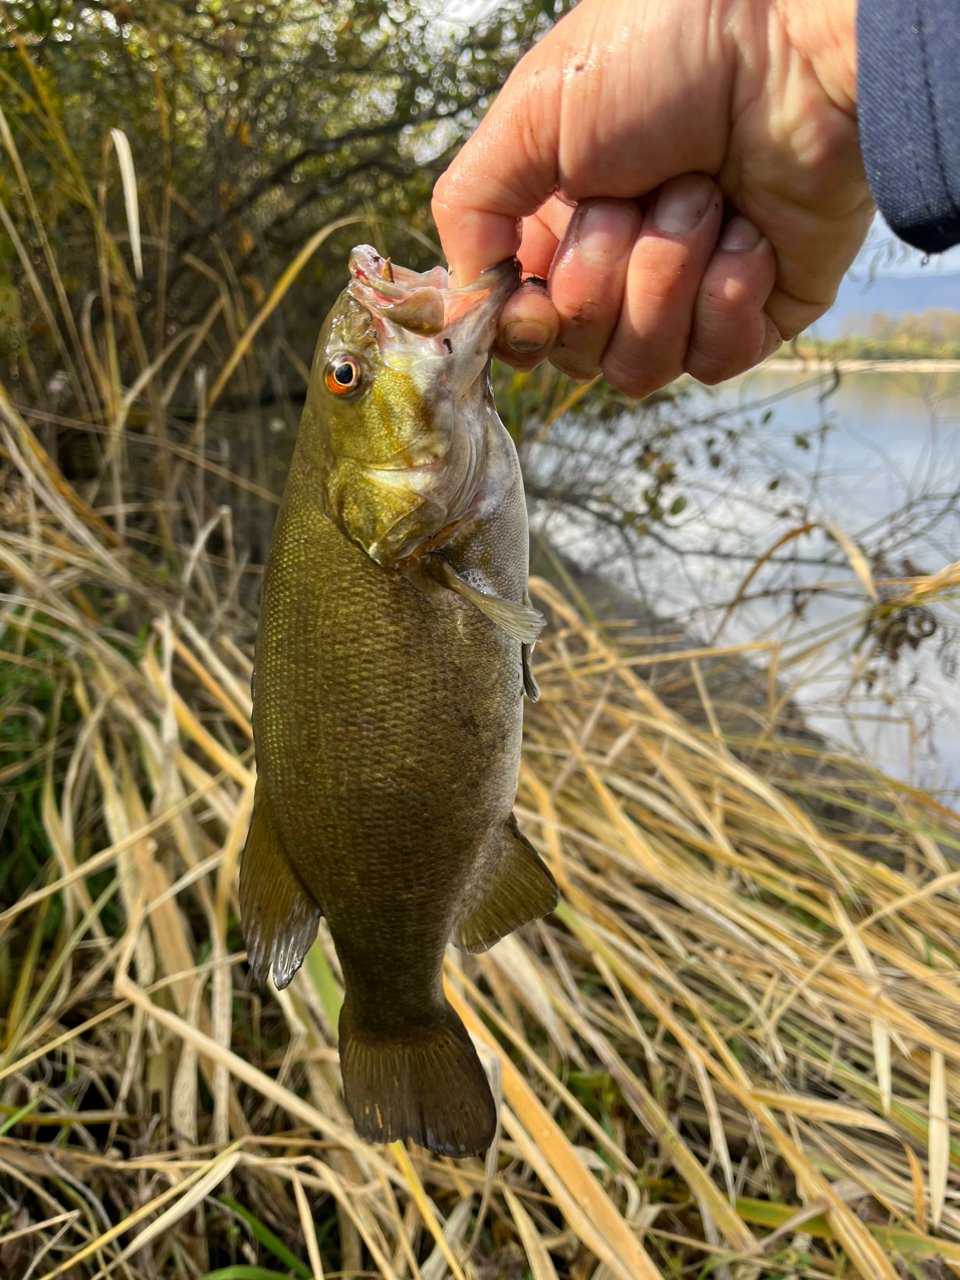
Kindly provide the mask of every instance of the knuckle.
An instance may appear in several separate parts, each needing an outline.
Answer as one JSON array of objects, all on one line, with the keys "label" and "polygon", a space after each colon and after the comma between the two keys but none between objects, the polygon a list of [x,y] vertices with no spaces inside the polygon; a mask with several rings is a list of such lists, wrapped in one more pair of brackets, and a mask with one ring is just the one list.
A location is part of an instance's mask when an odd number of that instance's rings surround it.
[{"label": "knuckle", "polygon": [[798,335],[807,326],[796,323],[785,323],[781,325],[777,324],[783,341],[790,341]]},{"label": "knuckle", "polygon": [[592,329],[613,326],[609,314],[612,308],[604,305],[604,301],[593,297],[586,297],[578,300],[572,307],[568,307],[561,315],[563,328],[578,331],[588,331]]},{"label": "knuckle", "polygon": [[551,362],[557,370],[578,382],[586,382],[592,380],[601,371],[599,364],[595,361],[571,354],[569,350],[556,346],[551,356]]},{"label": "knuckle", "polygon": [[759,362],[763,355],[761,338],[754,333],[752,338],[745,341],[742,332],[732,336],[719,334],[711,341],[703,337],[691,348],[684,363],[685,370],[700,382],[711,386],[745,372]]},{"label": "knuckle", "polygon": [[714,361],[700,361],[692,360],[687,363],[686,371],[694,378],[701,383],[708,386],[714,386],[744,371],[749,365],[724,366]]},{"label": "knuckle", "polygon": [[498,359],[512,367],[516,372],[530,372],[546,359],[549,354],[547,350],[528,354],[522,354],[496,344],[494,348],[494,354]]},{"label": "knuckle", "polygon": [[605,378],[616,389],[633,398],[642,399],[666,385],[682,372],[682,365],[680,361],[666,363],[649,361],[641,364],[636,361],[627,361],[615,354],[606,356],[601,366]]}]

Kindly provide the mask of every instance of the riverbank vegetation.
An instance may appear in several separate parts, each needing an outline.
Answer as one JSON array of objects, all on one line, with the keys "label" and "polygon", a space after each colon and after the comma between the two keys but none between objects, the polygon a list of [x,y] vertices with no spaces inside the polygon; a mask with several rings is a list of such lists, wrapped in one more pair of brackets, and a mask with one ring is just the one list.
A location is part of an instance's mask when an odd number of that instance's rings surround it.
[{"label": "riverbank vegetation", "polygon": [[923,312],[894,315],[883,311],[846,317],[841,335],[831,339],[814,339],[805,334],[782,346],[771,359],[801,359],[809,361],[838,362],[867,360],[876,362],[911,360],[923,361],[960,360],[960,295],[955,309],[932,308]]},{"label": "riverbank vegetation", "polygon": [[[257,990],[246,968],[237,920],[236,873],[254,790],[249,691],[257,591],[276,488],[248,460],[296,418],[296,379],[315,332],[301,316],[338,286],[347,242],[404,234],[387,222],[393,156],[378,153],[332,211],[321,200],[322,174],[305,178],[313,203],[282,221],[298,183],[264,188],[231,230],[196,219],[208,166],[235,121],[201,73],[219,65],[234,10],[161,5],[78,14],[98,32],[90,59],[65,60],[90,97],[74,96],[52,70],[63,20],[37,4],[6,9],[0,198],[8,323],[0,404],[0,1272],[11,1279],[260,1280],[330,1276],[475,1280],[653,1280],[654,1276],[940,1278],[960,1268],[958,1192],[960,820],[943,802],[839,754],[806,728],[776,679],[777,643],[697,645],[626,617],[623,599],[601,609],[550,551],[531,591],[550,622],[535,662],[544,697],[528,710],[517,814],[563,890],[560,911],[480,957],[449,956],[449,993],[480,1042],[502,1106],[502,1133],[486,1167],[358,1141],[341,1104],[335,1030],[342,986],[325,932],[286,993]],[[606,430],[626,406],[545,371],[501,376],[500,398],[545,501],[561,498],[582,429]],[[630,467],[646,478],[643,512],[610,488],[590,500],[618,537],[667,536],[684,514],[677,472],[687,440],[726,469],[733,441],[705,422],[682,432],[682,402],[648,405]],[[919,611],[957,596],[960,576],[872,563],[838,532],[830,542],[859,595],[864,644],[906,647]],[[323,40],[355,40],[355,68],[381,65],[379,6],[324,5]],[[545,13],[539,4],[470,36],[492,84]],[[96,66],[122,62],[141,39],[142,110],[113,117]],[[288,63],[247,60],[239,35],[229,55],[252,100],[287,92]],[[204,120],[218,148],[195,157],[196,190],[170,178]],[[770,665],[758,699],[732,693],[751,661]],[[567,459],[557,471],[536,452],[555,430]],[[237,8],[260,39],[274,16]],[[319,11],[289,5],[302,37]],[[240,266],[246,228],[263,257]],[[383,85],[349,107],[365,120]],[[428,67],[401,44],[381,54]],[[179,96],[195,92],[204,110],[193,120]]]}]

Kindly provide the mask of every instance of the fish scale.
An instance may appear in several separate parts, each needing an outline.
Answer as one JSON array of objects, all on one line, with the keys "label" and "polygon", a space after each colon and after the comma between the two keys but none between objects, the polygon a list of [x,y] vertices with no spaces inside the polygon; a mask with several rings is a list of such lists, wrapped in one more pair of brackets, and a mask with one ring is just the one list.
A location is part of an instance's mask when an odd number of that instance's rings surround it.
[{"label": "fish scale", "polygon": [[[526,598],[527,530],[520,472],[513,444],[493,409],[487,368],[497,314],[513,284],[504,271],[472,291],[443,289],[395,266],[387,302],[367,284],[379,261],[371,250],[361,250],[363,264],[321,331],[301,427],[265,573],[256,651],[253,721],[259,775],[251,827],[241,867],[241,911],[251,965],[261,981],[271,970],[278,987],[290,982],[324,914],[344,973],[340,1042],[345,1099],[360,1134],[376,1142],[405,1137],[452,1155],[476,1154],[490,1144],[496,1123],[493,1099],[471,1040],[442,993],[443,953],[449,940],[476,951],[556,905],[556,884],[512,818],[520,756],[523,691],[535,688],[529,669],[533,613]],[[429,471],[395,466],[397,444],[441,461]],[[389,318],[390,307],[405,302],[400,323]]]}]

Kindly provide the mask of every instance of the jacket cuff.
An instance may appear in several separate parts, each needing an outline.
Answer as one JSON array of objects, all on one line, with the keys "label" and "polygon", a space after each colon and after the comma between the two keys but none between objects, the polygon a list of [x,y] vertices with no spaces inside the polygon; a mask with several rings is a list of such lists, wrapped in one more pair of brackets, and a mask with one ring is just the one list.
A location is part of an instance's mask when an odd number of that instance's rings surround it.
[{"label": "jacket cuff", "polygon": [[939,253],[960,241],[960,0],[859,0],[857,20],[857,84],[859,129],[867,177],[879,210],[897,236],[924,252]]}]

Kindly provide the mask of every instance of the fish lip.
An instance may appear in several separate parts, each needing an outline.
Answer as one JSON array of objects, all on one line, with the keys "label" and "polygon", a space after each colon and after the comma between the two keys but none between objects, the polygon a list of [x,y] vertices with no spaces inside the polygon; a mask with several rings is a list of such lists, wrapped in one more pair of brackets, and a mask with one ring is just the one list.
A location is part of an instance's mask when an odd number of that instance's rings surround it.
[{"label": "fish lip", "polygon": [[511,257],[483,270],[475,281],[468,285],[453,287],[450,292],[467,294],[484,291],[502,284],[511,283],[510,294],[520,285],[520,265],[517,257]]},{"label": "fish lip", "polygon": [[[516,258],[511,258],[485,270],[478,278],[469,285],[447,288],[444,298],[447,327],[451,327],[463,314],[469,314],[474,324],[478,319],[484,323],[492,317],[495,325],[504,304],[520,285],[520,264]],[[489,337],[492,343],[493,333],[492,329]]]},{"label": "fish lip", "polygon": [[395,266],[369,245],[359,245],[352,250],[349,260],[350,283],[348,287],[350,294],[373,314],[396,323],[398,318],[389,314],[401,304],[406,302],[419,290],[434,291],[438,294],[448,287],[448,273],[442,268],[438,267],[422,274],[403,267]]},{"label": "fish lip", "polygon": [[487,269],[470,285],[451,287],[449,274],[443,267],[436,267],[422,273],[390,264],[370,245],[354,247],[349,260],[350,277],[349,292],[371,315],[381,348],[398,336],[397,328],[422,339],[435,339],[438,353],[444,345],[450,352],[456,332],[458,348],[465,344],[476,351],[479,342],[491,346],[501,308],[520,283],[520,267],[515,257]]}]

